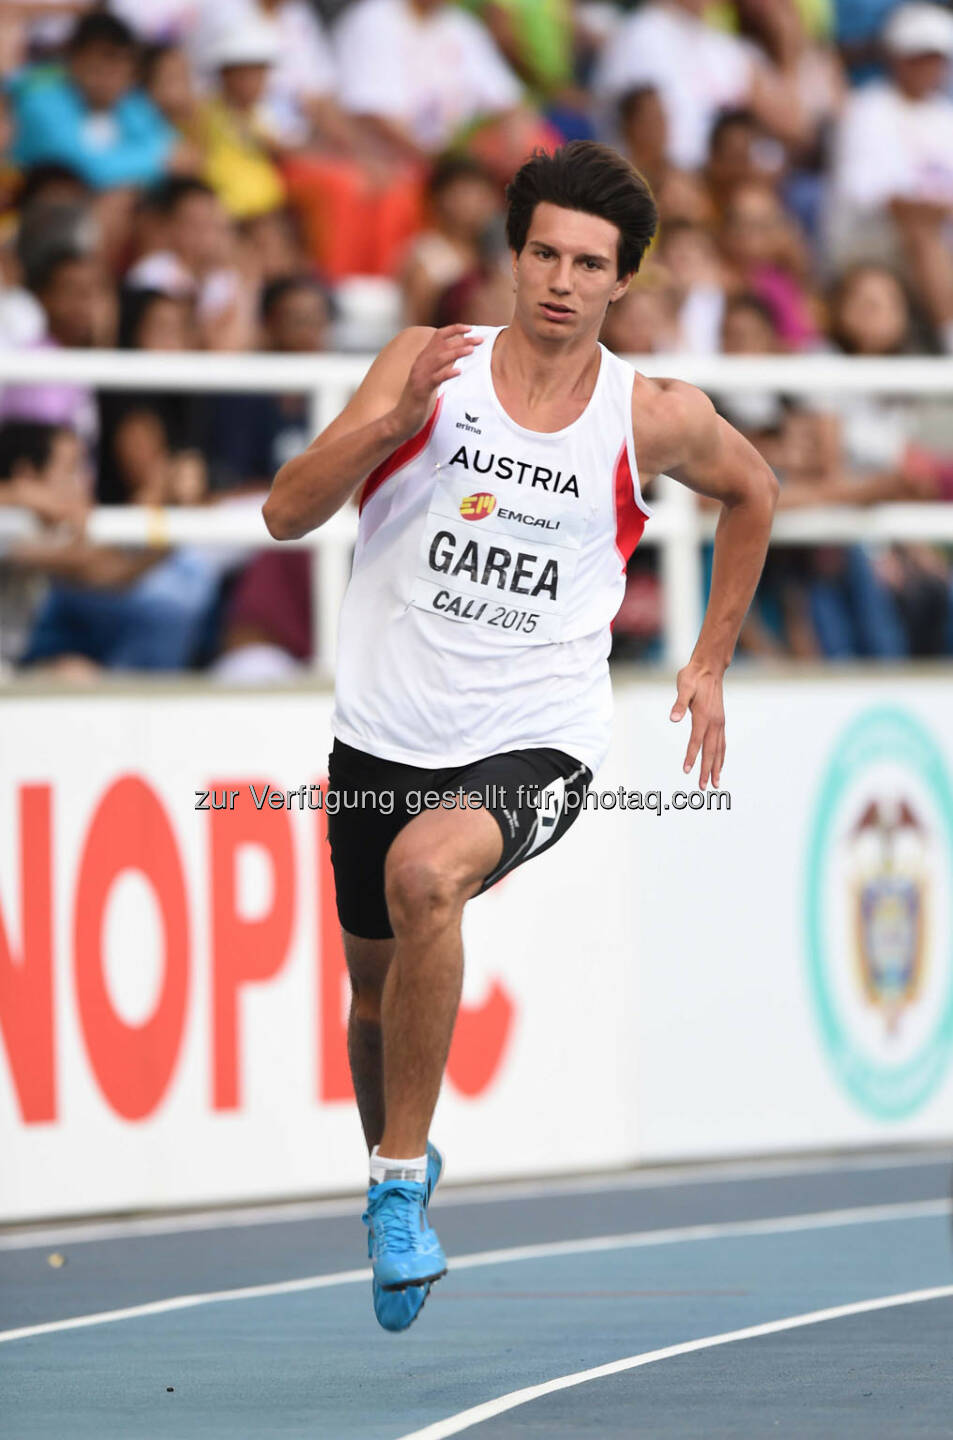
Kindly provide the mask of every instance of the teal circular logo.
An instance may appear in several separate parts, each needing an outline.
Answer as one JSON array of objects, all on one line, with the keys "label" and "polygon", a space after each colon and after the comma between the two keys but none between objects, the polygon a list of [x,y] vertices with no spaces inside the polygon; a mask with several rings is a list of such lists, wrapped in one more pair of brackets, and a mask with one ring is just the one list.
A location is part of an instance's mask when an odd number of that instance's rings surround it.
[{"label": "teal circular logo", "polygon": [[884,707],[862,713],[839,737],[821,782],[809,840],[805,898],[807,969],[824,1048],[844,1089],[864,1111],[882,1121],[900,1120],[918,1111],[940,1085],[953,1057],[953,792],[942,751],[927,729],[904,710]]}]

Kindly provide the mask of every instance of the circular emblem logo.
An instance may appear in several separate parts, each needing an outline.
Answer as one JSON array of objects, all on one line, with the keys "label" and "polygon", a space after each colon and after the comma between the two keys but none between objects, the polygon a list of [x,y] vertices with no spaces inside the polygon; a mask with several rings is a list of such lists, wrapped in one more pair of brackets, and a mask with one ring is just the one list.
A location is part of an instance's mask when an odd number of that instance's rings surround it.
[{"label": "circular emblem logo", "polygon": [[460,502],[460,513],[463,518],[470,521],[480,520],[490,515],[496,507],[496,496],[489,492],[478,492],[464,497]]},{"label": "circular emblem logo", "polygon": [[859,716],[840,737],[822,780],[809,843],[805,905],[808,974],[824,1046],[843,1087],[862,1109],[881,1120],[900,1120],[921,1108],[940,1083],[953,1057],[953,791],[942,752],[926,728],[901,709],[879,708]]}]

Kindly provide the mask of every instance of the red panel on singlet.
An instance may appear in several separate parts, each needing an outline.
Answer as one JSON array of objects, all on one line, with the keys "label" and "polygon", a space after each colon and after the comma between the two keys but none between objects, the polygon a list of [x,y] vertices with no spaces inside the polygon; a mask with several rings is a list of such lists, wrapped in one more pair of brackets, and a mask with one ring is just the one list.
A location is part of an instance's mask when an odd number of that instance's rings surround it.
[{"label": "red panel on singlet", "polygon": [[616,521],[616,546],[622,562],[623,571],[642,535],[646,517],[635,501],[633,479],[626,446],[624,443],[615,466],[614,479],[614,490]]},{"label": "red panel on singlet", "polygon": [[405,441],[370,473],[364,483],[359,506],[359,512],[363,510],[366,503],[380,486],[397,471],[408,464],[418,456],[427,444],[435,426],[442,403],[442,395],[438,400],[433,413],[421,429]]}]

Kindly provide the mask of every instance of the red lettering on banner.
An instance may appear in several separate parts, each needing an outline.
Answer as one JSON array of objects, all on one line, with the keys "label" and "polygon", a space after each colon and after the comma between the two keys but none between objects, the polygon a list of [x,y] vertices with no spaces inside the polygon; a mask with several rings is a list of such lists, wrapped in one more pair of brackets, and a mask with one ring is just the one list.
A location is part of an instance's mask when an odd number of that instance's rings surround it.
[{"label": "red lettering on banner", "polygon": [[[318,932],[320,951],[320,1055],[319,1096],[322,1101],[353,1100],[347,1051],[347,1028],[343,1013],[342,997],[347,975],[346,962],[336,910],[333,873],[327,839],[327,824],[323,809],[316,828],[321,913]],[[478,1096],[493,1083],[511,1035],[515,1007],[504,987],[495,980],[486,1001],[478,1006],[460,1005],[447,1065],[447,1076],[455,1088],[468,1097]],[[326,777],[319,783],[326,791]]]},{"label": "red lettering on banner", "polygon": [[[73,919],[75,985],[82,1033],[93,1072],[110,1106],[126,1119],[140,1120],[157,1108],[174,1073],[183,1034],[189,975],[189,919],[184,877],[172,826],[157,794],[138,776],[125,776],[115,781],[103,795],[87,831],[79,865]],[[161,994],[153,1015],[141,1025],[129,1024],[116,1013],[105,982],[102,947],[104,917],[110,889],[125,870],[138,870],[152,886],[162,916],[164,937],[164,970]],[[135,936],[127,937],[128,963],[137,963]]]},{"label": "red lettering on banner", "polygon": [[479,1007],[460,1005],[447,1064],[447,1076],[458,1091],[470,1097],[479,1095],[490,1086],[499,1068],[510,1037],[515,1016],[515,1006],[500,983],[494,980],[486,1001]]},{"label": "red lettering on banner", "polygon": [[[327,820],[322,808],[316,827],[316,841],[318,856],[318,884],[320,911],[318,934],[320,986],[319,1099],[326,1102],[354,1100],[347,1049],[347,1025],[344,1013],[344,1005],[349,985],[345,953],[337,914],[333,873],[327,836]],[[327,780],[325,776],[320,782],[322,794],[326,792]]]},{"label": "red lettering on banner", "polygon": [[50,786],[29,784],[19,790],[20,907],[22,946],[20,956],[15,955],[0,913],[0,1034],[4,1039],[14,1087],[22,1119],[29,1124],[56,1120],[56,1069],[54,1044]]},{"label": "red lettering on banner", "polygon": [[[232,810],[211,812],[209,833],[212,960],[212,1046],[213,1106],[220,1111],[239,1107],[239,1072],[238,996],[242,985],[272,979],[285,964],[294,924],[295,878],[292,831],[287,811],[265,806],[260,812],[250,802]],[[271,867],[274,897],[267,913],[255,919],[245,919],[238,914],[236,880],[236,852],[244,845],[258,846],[267,853]],[[269,788],[266,781],[211,781],[209,789],[239,790],[244,796],[250,795],[250,784],[260,796]]]}]

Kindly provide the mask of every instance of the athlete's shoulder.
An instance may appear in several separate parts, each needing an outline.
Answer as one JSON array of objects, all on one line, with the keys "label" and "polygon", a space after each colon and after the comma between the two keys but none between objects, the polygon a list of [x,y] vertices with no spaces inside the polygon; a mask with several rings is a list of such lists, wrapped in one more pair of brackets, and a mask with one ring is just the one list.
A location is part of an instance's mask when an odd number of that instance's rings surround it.
[{"label": "athlete's shoulder", "polygon": [[649,377],[635,371],[632,399],[633,430],[641,469],[646,473],[661,473],[680,456],[684,450],[694,448],[717,425],[717,413],[709,397],[696,387],[679,380],[663,377]]}]

